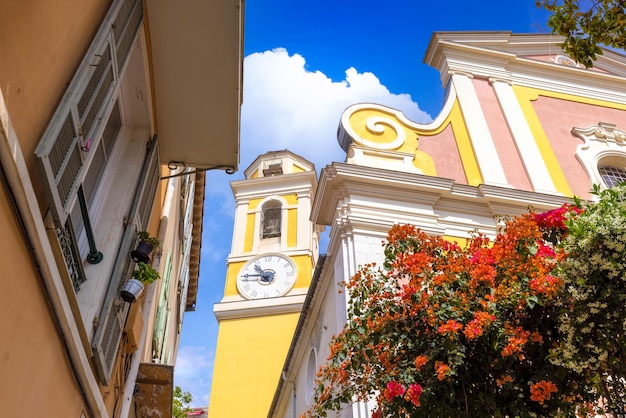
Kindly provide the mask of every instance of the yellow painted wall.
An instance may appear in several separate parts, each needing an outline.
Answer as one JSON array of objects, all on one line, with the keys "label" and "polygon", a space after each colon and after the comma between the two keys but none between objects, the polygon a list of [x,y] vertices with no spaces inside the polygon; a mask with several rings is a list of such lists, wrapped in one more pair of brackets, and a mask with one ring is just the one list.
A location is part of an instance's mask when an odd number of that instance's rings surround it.
[{"label": "yellow painted wall", "polygon": [[299,316],[298,312],[289,314],[226,320],[220,321],[209,411],[209,418],[266,418]]},{"label": "yellow painted wall", "polygon": [[290,248],[296,247],[297,243],[297,235],[298,231],[297,224],[297,209],[289,209],[287,213],[287,222],[288,226],[287,233],[287,247]]},{"label": "yellow painted wall", "polygon": [[0,265],[2,269],[0,276],[0,333],[1,337],[0,350],[0,416],[5,417],[15,416],[57,418],[79,418],[84,407],[79,389],[74,379],[58,332],[53,321],[47,300],[44,294],[41,281],[18,226],[17,219],[9,203],[5,188],[0,183],[0,229],[2,236],[0,243]]}]

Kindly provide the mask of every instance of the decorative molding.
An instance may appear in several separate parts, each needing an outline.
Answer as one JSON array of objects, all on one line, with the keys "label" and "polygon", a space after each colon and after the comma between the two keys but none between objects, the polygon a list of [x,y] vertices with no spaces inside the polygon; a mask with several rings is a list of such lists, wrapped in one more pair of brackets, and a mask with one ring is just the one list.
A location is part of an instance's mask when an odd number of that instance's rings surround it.
[{"label": "decorative molding", "polygon": [[[338,141],[343,150],[347,153],[352,143],[356,143],[373,149],[386,150],[396,149],[403,145],[406,139],[406,133],[402,125],[410,125],[413,123],[404,116],[402,112],[388,107],[374,104],[358,104],[349,107],[342,113],[338,135]],[[382,135],[387,129],[391,129],[396,136],[391,142],[383,143],[372,141],[362,137],[355,131],[350,122],[351,116],[360,110],[372,110],[382,114],[379,116],[372,116],[367,119],[365,124],[367,130],[374,135]]]},{"label": "decorative molding", "polygon": [[616,129],[616,125],[614,124],[604,122],[600,122],[596,125],[593,125],[586,128],[573,127],[571,131],[574,135],[584,140],[587,146],[589,141],[610,142],[621,145],[626,145],[626,132]]},{"label": "decorative molding", "polygon": [[277,298],[273,298],[249,300],[230,298],[230,301],[225,298],[222,302],[214,304],[214,314],[219,321],[227,319],[231,319],[293,313],[299,313],[306,297],[306,294],[297,294],[293,295],[288,295]]},{"label": "decorative molding", "polygon": [[459,75],[465,76],[470,79],[472,79],[474,78],[474,74],[468,71],[456,70],[448,70],[447,74],[450,76]]},{"label": "decorative molding", "polygon": [[598,122],[598,124],[583,128],[576,127],[572,128],[571,133],[585,142],[577,146],[576,156],[588,173],[591,183],[603,185],[604,181],[598,170],[599,165],[608,163],[615,166],[626,167],[626,132],[617,129],[615,124],[604,122]]},{"label": "decorative molding", "polygon": [[498,82],[505,83],[511,86],[513,85],[513,81],[509,78],[495,77],[488,77],[488,82],[493,85],[494,84]]},{"label": "decorative molding", "polygon": [[582,68],[581,64],[576,63],[576,61],[569,57],[560,54],[555,56],[552,60],[554,63],[565,66],[578,68]]}]

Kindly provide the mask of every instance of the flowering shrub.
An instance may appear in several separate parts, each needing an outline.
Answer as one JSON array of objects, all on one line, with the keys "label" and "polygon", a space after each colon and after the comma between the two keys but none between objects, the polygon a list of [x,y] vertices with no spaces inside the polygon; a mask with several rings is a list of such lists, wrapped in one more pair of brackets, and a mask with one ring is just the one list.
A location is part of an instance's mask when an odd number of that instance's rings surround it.
[{"label": "flowering shrub", "polygon": [[566,221],[567,236],[563,239],[561,246],[567,255],[557,266],[556,273],[563,279],[564,297],[558,300],[563,311],[558,320],[560,340],[557,347],[551,351],[551,362],[578,371],[594,381],[596,389],[602,396],[606,411],[620,417],[626,415],[626,321],[626,184],[600,191],[596,186],[593,191],[599,198],[597,202],[586,207],[584,212],[572,219]]},{"label": "flowering shrub", "polygon": [[345,285],[348,297],[348,325],[331,343],[329,360],[318,374],[314,404],[305,415],[317,417],[356,401],[376,400],[375,417],[441,417],[590,416],[602,410],[589,407],[600,404],[615,412],[624,407],[625,348],[626,208],[623,198],[626,188],[619,186],[612,190],[599,192],[599,202],[587,205],[584,211],[571,204],[542,214],[529,213],[509,220],[493,242],[479,234],[473,235],[463,247],[439,237],[430,236],[410,225],[396,226],[389,232],[385,250],[386,261],[383,270],[373,264],[365,266]]}]

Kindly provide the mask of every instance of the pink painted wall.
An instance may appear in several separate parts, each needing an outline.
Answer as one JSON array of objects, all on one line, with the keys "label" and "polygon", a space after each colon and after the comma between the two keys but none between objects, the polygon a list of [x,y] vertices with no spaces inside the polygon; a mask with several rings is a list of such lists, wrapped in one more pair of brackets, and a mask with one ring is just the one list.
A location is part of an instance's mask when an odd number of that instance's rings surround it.
[{"label": "pink painted wall", "polygon": [[583,141],[571,133],[573,127],[587,127],[602,122],[616,124],[618,129],[626,130],[626,111],[554,98],[541,96],[533,102],[533,106],[565,176],[573,193],[578,196],[585,198],[590,197],[589,191],[591,187],[590,178],[586,170],[575,156],[576,148]]},{"label": "pink painted wall", "polygon": [[431,136],[420,136],[418,139],[418,149],[426,153],[432,157],[435,163],[436,172],[438,177],[452,179],[461,184],[467,184],[467,179],[463,167],[458,149],[452,128],[449,124],[441,133]]}]

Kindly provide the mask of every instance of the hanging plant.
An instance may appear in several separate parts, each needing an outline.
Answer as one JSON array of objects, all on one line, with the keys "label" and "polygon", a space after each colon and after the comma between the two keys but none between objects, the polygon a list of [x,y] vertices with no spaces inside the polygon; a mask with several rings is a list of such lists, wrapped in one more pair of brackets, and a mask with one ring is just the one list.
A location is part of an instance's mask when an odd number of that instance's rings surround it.
[{"label": "hanging plant", "polygon": [[145,284],[149,284],[160,278],[159,273],[147,263],[139,262],[131,274],[131,278],[124,283],[119,296],[125,301],[131,303],[135,302],[140,297],[143,292]]},{"label": "hanging plant", "polygon": [[134,261],[138,263],[142,262],[145,263],[149,263],[151,260],[150,256],[155,249],[160,246],[160,242],[157,238],[151,237],[147,231],[139,231],[137,234],[139,241],[136,249],[131,251],[131,257]]}]

